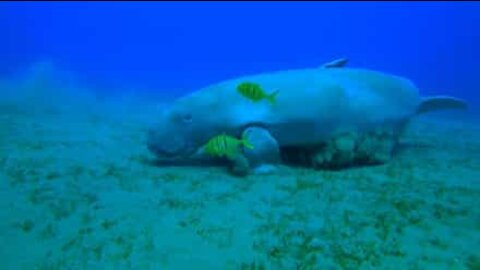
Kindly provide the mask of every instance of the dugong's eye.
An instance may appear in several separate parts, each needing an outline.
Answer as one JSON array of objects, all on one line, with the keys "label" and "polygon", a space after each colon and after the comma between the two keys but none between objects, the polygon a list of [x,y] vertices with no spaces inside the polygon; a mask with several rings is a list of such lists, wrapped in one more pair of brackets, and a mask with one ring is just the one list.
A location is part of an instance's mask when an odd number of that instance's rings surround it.
[{"label": "dugong's eye", "polygon": [[188,123],[192,122],[192,115],[189,113],[185,113],[182,117],[182,121],[186,123]]},{"label": "dugong's eye", "polygon": [[173,111],[172,111],[170,115],[170,119],[176,123],[183,124],[188,124],[192,122],[192,114],[189,112],[177,110]]}]

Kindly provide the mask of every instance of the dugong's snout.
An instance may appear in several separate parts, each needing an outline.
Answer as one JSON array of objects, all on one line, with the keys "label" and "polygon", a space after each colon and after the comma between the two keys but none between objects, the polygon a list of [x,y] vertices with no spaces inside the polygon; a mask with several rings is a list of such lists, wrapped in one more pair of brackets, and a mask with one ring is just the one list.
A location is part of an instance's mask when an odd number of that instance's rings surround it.
[{"label": "dugong's snout", "polygon": [[198,154],[198,146],[195,145],[187,132],[170,127],[167,125],[157,125],[148,129],[147,132],[146,145],[148,150],[156,156],[159,160],[174,161],[182,161],[189,160],[196,157]]},{"label": "dugong's snout", "polygon": [[175,157],[175,152],[170,149],[161,146],[159,140],[157,140],[154,131],[150,130],[149,130],[147,134],[147,149],[156,156],[160,158],[171,158]]}]

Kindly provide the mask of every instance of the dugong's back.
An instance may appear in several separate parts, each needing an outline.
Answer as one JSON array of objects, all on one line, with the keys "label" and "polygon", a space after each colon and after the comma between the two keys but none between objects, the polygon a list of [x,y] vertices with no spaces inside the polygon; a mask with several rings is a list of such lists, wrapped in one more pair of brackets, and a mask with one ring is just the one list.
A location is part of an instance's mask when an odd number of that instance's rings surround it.
[{"label": "dugong's back", "polygon": [[258,75],[245,76],[225,81],[208,87],[198,92],[210,91],[215,92],[215,96],[223,96],[232,102],[230,95],[239,96],[235,90],[237,85],[243,82],[248,81],[259,83],[264,88],[267,93],[275,90],[279,90],[281,94],[277,97],[279,102],[289,100],[293,97],[301,98],[302,96],[321,95],[331,87],[342,88],[346,91],[351,92],[356,91],[356,94],[364,93],[365,94],[369,93],[398,104],[408,105],[413,102],[416,107],[419,101],[418,90],[413,83],[405,78],[381,72],[366,69],[344,68],[337,68],[331,69],[320,68],[316,69],[299,69],[257,74]]}]

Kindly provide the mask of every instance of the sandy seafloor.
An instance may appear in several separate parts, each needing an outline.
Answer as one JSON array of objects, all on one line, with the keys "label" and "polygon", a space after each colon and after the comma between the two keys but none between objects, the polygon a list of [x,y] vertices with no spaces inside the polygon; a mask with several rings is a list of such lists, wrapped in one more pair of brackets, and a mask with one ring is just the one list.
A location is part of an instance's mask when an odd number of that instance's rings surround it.
[{"label": "sandy seafloor", "polygon": [[155,167],[149,162],[152,157],[145,147],[145,129],[154,119],[156,105],[133,95],[99,100],[88,95],[65,94],[58,89],[46,89],[26,83],[21,86],[3,83],[3,90],[10,89],[11,96],[0,98],[0,269],[317,269],[480,269],[480,123],[466,113],[447,118],[443,115],[424,116],[414,119],[402,140],[402,150],[389,164],[336,171],[328,171],[284,167],[274,174],[241,178],[229,176],[223,168]]}]

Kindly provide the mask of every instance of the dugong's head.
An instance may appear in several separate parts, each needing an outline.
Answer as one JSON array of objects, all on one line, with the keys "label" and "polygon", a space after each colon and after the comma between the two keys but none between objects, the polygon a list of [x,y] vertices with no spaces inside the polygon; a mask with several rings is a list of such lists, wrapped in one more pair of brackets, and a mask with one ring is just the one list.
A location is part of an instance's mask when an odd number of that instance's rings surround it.
[{"label": "dugong's head", "polygon": [[200,91],[179,99],[170,106],[164,110],[155,122],[149,129],[147,135],[147,147],[159,160],[168,161],[188,161],[197,159],[203,156],[198,153],[200,148],[212,137],[220,132],[228,130],[228,113],[225,112],[225,107],[221,102],[220,98],[207,91]]}]

